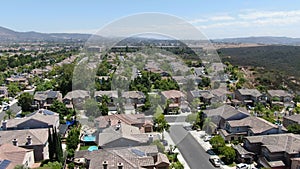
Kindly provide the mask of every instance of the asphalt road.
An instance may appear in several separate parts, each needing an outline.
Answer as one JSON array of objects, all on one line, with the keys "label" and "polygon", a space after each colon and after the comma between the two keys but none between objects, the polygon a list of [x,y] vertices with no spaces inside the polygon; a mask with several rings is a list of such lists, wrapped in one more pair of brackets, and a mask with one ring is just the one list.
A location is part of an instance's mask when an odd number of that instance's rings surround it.
[{"label": "asphalt road", "polygon": [[185,160],[187,162],[191,169],[212,169],[216,168],[209,162],[209,156],[197,141],[198,140],[195,140],[193,136],[184,129],[183,126],[179,125],[174,125],[170,127],[170,135],[172,139],[177,146]]}]

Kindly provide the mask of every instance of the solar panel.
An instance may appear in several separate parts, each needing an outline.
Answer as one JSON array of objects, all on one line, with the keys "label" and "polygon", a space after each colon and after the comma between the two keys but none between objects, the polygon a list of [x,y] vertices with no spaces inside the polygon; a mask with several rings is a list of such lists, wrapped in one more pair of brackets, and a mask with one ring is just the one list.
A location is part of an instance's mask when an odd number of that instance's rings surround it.
[{"label": "solar panel", "polygon": [[6,169],[11,162],[12,161],[6,160],[2,160],[4,161],[0,161],[0,169]]},{"label": "solar panel", "polygon": [[135,154],[141,157],[146,156],[145,152],[139,151],[141,150],[134,149],[130,150]]}]

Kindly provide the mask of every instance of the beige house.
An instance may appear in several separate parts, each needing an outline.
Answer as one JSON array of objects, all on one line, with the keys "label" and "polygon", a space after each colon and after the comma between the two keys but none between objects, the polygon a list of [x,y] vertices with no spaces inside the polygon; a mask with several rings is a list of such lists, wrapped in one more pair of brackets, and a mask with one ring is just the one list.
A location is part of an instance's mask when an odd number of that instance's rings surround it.
[{"label": "beige house", "polygon": [[261,102],[263,103],[267,101],[265,97],[264,97],[262,93],[261,93],[256,89],[239,89],[235,91],[235,98],[240,101],[245,105],[252,105],[252,106],[256,103]]},{"label": "beige house", "polygon": [[125,147],[138,146],[151,144],[154,139],[156,140],[159,139],[159,136],[145,133],[141,133],[141,132],[138,127],[133,126],[125,124],[123,124],[120,122],[115,126],[111,126],[101,131],[96,139],[99,147],[104,148]]},{"label": "beige house", "polygon": [[169,110],[170,108],[169,112],[172,112],[174,110],[179,109],[181,105],[184,100],[184,96],[185,96],[181,91],[175,90],[171,90],[167,91],[162,91],[161,94],[162,97],[161,98],[163,103],[167,103],[168,101],[170,102],[169,105]]},{"label": "beige house", "polygon": [[125,100],[125,102],[127,105],[131,105],[135,107],[136,108],[144,105],[145,101],[146,101],[146,97],[143,92],[139,91],[128,91],[123,93],[122,92],[122,96]]},{"label": "beige house", "polygon": [[0,165],[5,159],[7,164],[8,163],[5,168],[2,168],[1,167],[5,167],[1,165],[0,169],[12,169],[16,166],[18,165],[22,165],[26,167],[32,167],[35,161],[34,160],[34,151],[31,149],[27,149],[20,147],[15,146],[11,144],[4,144],[0,145]]},{"label": "beige house", "polygon": [[58,114],[55,113],[45,109],[41,109],[37,111],[22,118],[17,118],[4,121],[2,121],[1,128],[3,130],[19,130],[28,129],[47,128],[53,128],[51,127],[58,129],[59,125],[60,125],[59,118]]},{"label": "beige house", "polygon": [[109,100],[108,101],[108,106],[109,110],[116,111],[117,109],[116,105],[118,97],[118,92],[116,91],[95,91],[94,96],[94,97],[96,100],[96,101],[101,103],[102,99],[103,96],[107,96]]},{"label": "beige house", "polygon": [[143,114],[111,114],[113,115],[101,116],[100,116],[95,119],[95,123],[96,127],[100,130],[102,130],[110,126],[113,126],[117,125],[119,121],[125,124],[133,126],[138,127],[141,132],[152,132],[153,130],[153,122],[148,120],[145,120],[145,115]]},{"label": "beige house", "polygon": [[288,127],[290,125],[295,124],[299,124],[300,126],[300,114],[297,114],[289,116],[284,116],[283,119],[283,125],[284,127]]},{"label": "beige house", "polygon": [[268,90],[267,92],[268,96],[268,100],[271,104],[272,105],[287,105],[285,106],[292,105],[293,107],[292,99],[293,101],[293,95],[284,90]]},{"label": "beige house", "polygon": [[34,161],[41,161],[49,158],[48,151],[48,129],[29,129],[25,130],[14,130],[0,131],[0,145],[5,144],[9,144],[27,149],[33,150],[34,152]]},{"label": "beige house", "polygon": [[233,107],[228,105],[224,105],[215,109],[205,110],[203,111],[205,119],[206,118],[210,118],[213,123],[215,124],[216,128],[223,129],[225,128],[225,125],[227,121],[238,120],[240,120],[250,116],[250,115],[246,109],[242,107]]},{"label": "beige house", "polygon": [[224,129],[220,129],[220,133],[223,138],[227,141],[239,140],[243,140],[241,139],[246,136],[263,135],[275,134],[279,134],[287,132],[285,128],[280,125],[276,125],[269,122],[261,118],[252,116],[251,116],[238,120],[236,120],[226,121]]},{"label": "beige house", "polygon": [[74,107],[81,109],[86,99],[90,98],[90,94],[89,91],[81,90],[73,90],[75,91],[68,92],[63,99],[63,103],[65,103],[68,108],[76,108]]},{"label": "beige house", "polygon": [[62,102],[62,94],[58,91],[49,90],[45,91],[39,91],[34,94],[34,106],[39,109],[42,108],[48,108],[52,105],[55,100]]},{"label": "beige house", "polygon": [[158,149],[156,145],[152,145],[150,146],[141,146],[131,147],[115,148],[103,149],[90,152],[88,151],[79,151],[75,152],[75,164],[80,165],[87,165],[87,168],[92,169],[97,169],[101,168],[106,169],[138,169],[142,168],[149,169],[168,169],[170,164],[170,163],[166,155],[158,152]]},{"label": "beige house", "polygon": [[0,98],[3,98],[8,97],[8,87],[4,86],[1,86],[0,89]]},{"label": "beige house", "polygon": [[[258,159],[258,163],[267,168],[276,169],[299,169],[299,164],[300,142],[300,135],[296,135],[291,133],[286,134],[278,134],[259,136],[249,136],[244,139],[244,148],[249,151],[255,153]],[[293,167],[296,166],[296,168]]]}]

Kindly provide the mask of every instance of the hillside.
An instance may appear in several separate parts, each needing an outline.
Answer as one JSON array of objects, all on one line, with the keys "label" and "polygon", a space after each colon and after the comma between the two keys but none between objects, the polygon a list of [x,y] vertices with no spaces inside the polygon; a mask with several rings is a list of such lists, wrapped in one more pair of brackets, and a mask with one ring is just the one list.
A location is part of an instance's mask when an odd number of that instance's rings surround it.
[{"label": "hillside", "polygon": [[296,85],[292,80],[300,81],[300,46],[279,46],[273,45],[271,46],[244,47],[240,48],[227,48],[219,49],[218,52],[223,62],[228,61],[234,65],[243,66],[261,67],[257,73],[262,76],[268,74],[269,79],[265,79],[271,81],[273,80],[272,85],[276,86],[282,83],[278,81],[282,81],[289,85],[289,86],[295,90],[300,90],[299,85]]},{"label": "hillside", "polygon": [[0,27],[0,42],[25,42],[44,41],[56,41],[75,40],[85,41],[92,35],[88,34],[84,34],[68,33],[46,33],[32,32],[34,31],[28,32],[18,32],[2,27]]}]

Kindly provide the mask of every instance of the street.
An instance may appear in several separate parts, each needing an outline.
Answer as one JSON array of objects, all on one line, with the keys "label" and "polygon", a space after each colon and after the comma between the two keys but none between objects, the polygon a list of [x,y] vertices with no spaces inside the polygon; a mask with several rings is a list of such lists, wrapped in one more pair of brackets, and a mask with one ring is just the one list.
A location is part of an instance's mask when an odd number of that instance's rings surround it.
[{"label": "street", "polygon": [[172,139],[176,145],[183,156],[185,160],[189,165],[191,169],[215,169],[209,161],[209,156],[206,152],[199,144],[190,133],[189,133],[180,125],[172,125],[170,128],[170,135]]}]

